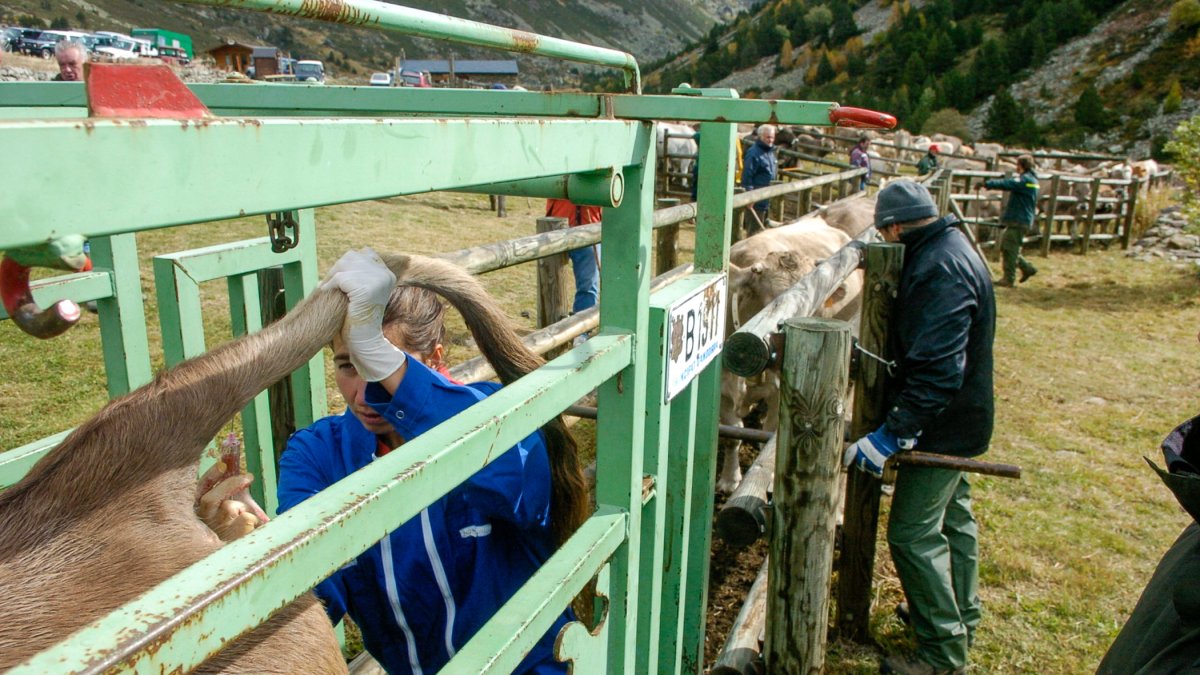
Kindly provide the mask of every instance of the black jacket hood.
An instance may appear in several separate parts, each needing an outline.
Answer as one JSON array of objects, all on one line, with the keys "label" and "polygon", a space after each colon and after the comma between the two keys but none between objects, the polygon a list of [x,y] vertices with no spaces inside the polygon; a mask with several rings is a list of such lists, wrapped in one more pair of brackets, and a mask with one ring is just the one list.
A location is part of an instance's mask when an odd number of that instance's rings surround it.
[{"label": "black jacket hood", "polygon": [[1166,471],[1147,458],[1146,460],[1172,492],[1180,504],[1192,517],[1195,521],[1200,522],[1200,415],[1187,421],[1175,428],[1162,443],[1161,447],[1166,467]]}]

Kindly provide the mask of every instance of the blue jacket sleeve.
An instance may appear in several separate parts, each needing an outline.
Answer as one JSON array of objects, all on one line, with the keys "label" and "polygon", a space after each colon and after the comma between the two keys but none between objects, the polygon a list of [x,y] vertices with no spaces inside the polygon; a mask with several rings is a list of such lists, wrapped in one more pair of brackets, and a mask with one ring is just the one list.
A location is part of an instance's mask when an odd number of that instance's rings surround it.
[{"label": "blue jacket sleeve", "polygon": [[978,307],[978,300],[968,284],[946,273],[946,267],[936,266],[926,277],[912,280],[902,306],[923,308],[927,320],[906,322],[906,334],[900,336],[902,344],[910,345],[906,353],[900,355],[904,372],[903,385],[886,419],[886,426],[900,438],[913,438],[944,410],[963,384],[966,367],[966,351],[972,318]]},{"label": "blue jacket sleeve", "polygon": [[[284,513],[333,483],[329,466],[338,450],[337,439],[333,436],[330,425],[318,425],[299,431],[290,438],[281,459],[277,492],[279,503],[279,513]],[[348,606],[348,594],[342,572],[339,570],[313,588],[316,596],[321,600],[332,623],[336,624],[346,614]]]},{"label": "blue jacket sleeve", "polygon": [[[546,446],[542,432],[536,431],[477,472],[454,492],[463,496],[471,507],[480,510],[485,516],[509,522],[522,530],[544,524],[549,510],[549,491],[550,479]],[[486,384],[473,386],[455,384],[410,357],[406,374],[394,394],[389,397],[385,389],[377,384],[367,385],[366,402],[392,424],[404,439],[411,440],[472,406],[498,387]]]}]

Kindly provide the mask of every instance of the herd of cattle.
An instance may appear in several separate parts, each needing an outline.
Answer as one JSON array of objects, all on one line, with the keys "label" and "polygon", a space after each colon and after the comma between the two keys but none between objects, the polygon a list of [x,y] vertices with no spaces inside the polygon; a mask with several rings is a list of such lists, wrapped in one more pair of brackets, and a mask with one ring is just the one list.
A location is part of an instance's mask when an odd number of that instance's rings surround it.
[{"label": "herd of cattle", "polygon": [[[902,164],[916,162],[935,145],[940,154],[939,167],[956,171],[992,171],[1016,173],[1015,157],[1026,149],[1008,148],[998,143],[966,143],[960,138],[949,134],[916,135],[904,130],[886,133],[839,127],[829,128],[787,126],[779,129],[774,145],[785,152],[779,153],[779,169],[793,168],[803,161],[801,155],[823,158],[846,156],[860,135],[865,134],[872,140],[868,153],[875,176],[899,175]],[[1056,215],[1083,214],[1091,198],[1092,179],[1098,178],[1116,181],[1143,181],[1158,174],[1161,168],[1153,158],[1138,161],[1098,160],[1074,162],[1040,170],[1043,196],[1051,194],[1053,175],[1062,176],[1057,189],[1059,196],[1069,197],[1056,205]],[[693,127],[681,123],[658,122],[656,135],[658,160],[686,185],[698,150]],[[992,220],[999,218],[1003,196],[1001,191],[981,190],[968,215],[973,218]],[[1097,213],[1113,212],[1115,204],[1126,196],[1125,186],[1110,183],[1101,185],[1098,194]],[[743,145],[753,142],[753,129],[747,127],[739,130]]]}]

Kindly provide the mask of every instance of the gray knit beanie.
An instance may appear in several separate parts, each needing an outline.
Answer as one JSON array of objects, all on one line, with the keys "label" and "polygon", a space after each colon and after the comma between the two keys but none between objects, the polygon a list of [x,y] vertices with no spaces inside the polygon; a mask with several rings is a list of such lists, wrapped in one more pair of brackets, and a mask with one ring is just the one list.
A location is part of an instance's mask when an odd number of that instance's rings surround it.
[{"label": "gray knit beanie", "polygon": [[938,216],[937,208],[925,185],[909,180],[898,180],[889,183],[878,193],[875,210],[874,221],[876,228],[885,228],[898,223],[903,223]]}]

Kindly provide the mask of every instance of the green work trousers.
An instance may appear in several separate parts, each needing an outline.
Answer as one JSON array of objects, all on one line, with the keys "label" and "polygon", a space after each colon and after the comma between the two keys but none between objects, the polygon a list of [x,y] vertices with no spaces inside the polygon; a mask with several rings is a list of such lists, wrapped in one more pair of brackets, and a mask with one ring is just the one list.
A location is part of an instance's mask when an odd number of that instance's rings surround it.
[{"label": "green work trousers", "polygon": [[1003,222],[1004,228],[1001,241],[1001,248],[1003,263],[1003,280],[1010,282],[1015,282],[1018,268],[1023,272],[1031,272],[1036,268],[1020,254],[1025,234],[1032,226],[1010,221]]},{"label": "green work trousers", "polygon": [[969,644],[982,615],[978,590],[978,528],[970,506],[970,486],[965,473],[959,471],[904,465],[899,468],[889,519],[887,537],[892,557],[908,603],[911,621],[918,643],[917,657],[938,669],[952,669],[965,666]]}]

